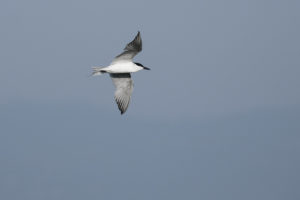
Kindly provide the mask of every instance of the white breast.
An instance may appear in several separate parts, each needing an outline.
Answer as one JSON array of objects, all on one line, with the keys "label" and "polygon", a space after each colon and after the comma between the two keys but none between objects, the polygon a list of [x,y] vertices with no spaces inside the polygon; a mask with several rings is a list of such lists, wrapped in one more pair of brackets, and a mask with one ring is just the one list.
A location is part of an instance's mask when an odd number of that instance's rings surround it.
[{"label": "white breast", "polygon": [[142,69],[142,68],[136,65],[132,62],[118,62],[116,63],[111,65],[105,68],[106,71],[110,73],[129,73],[136,72]]}]

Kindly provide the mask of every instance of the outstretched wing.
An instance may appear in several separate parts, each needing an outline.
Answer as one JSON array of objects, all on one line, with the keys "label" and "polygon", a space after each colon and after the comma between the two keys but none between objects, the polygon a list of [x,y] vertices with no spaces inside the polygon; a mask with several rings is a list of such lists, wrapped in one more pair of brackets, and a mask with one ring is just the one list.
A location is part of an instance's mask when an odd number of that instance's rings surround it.
[{"label": "outstretched wing", "polygon": [[122,114],[127,110],[130,100],[133,89],[133,81],[132,81],[130,73],[111,73],[110,75],[114,84],[116,89],[115,92],[115,99],[119,109],[121,111],[121,115]]},{"label": "outstretched wing", "polygon": [[111,62],[114,63],[126,60],[131,61],[135,55],[137,55],[141,50],[142,52],[142,42],[140,34],[140,32],[137,32],[139,33],[135,36],[134,40],[127,44],[125,48],[124,47],[124,52],[117,56],[116,55],[115,59]]}]

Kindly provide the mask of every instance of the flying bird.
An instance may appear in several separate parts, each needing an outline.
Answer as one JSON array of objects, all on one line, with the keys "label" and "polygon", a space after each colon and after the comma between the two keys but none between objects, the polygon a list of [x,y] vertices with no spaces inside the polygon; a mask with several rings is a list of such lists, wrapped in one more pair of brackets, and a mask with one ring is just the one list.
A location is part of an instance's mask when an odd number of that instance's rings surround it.
[{"label": "flying bird", "polygon": [[128,107],[133,89],[133,82],[131,78],[131,73],[136,72],[142,70],[150,70],[150,69],[137,62],[133,62],[133,58],[140,52],[142,51],[142,40],[139,31],[134,39],[129,43],[126,46],[123,51],[120,55],[116,56],[110,65],[106,67],[93,67],[93,76],[100,75],[105,73],[109,74],[114,84],[116,89],[114,94],[115,100],[121,113],[124,114]]}]

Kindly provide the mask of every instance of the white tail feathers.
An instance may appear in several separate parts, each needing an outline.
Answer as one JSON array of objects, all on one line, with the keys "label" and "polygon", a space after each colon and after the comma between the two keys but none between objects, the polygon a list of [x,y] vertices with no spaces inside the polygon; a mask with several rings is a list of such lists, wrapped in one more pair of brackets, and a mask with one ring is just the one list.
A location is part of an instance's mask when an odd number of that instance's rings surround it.
[{"label": "white tail feathers", "polygon": [[92,67],[93,71],[93,72],[91,76],[95,76],[100,75],[106,72],[101,70],[104,68],[102,67]]}]

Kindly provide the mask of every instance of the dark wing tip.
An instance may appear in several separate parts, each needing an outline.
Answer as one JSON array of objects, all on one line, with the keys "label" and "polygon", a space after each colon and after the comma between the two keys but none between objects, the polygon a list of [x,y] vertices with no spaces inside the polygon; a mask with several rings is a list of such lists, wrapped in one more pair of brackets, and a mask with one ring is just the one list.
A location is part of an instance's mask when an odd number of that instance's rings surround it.
[{"label": "dark wing tip", "polygon": [[128,106],[125,106],[123,102],[116,98],[117,99],[115,99],[118,106],[119,111],[120,110],[122,116],[126,111]]},{"label": "dark wing tip", "polygon": [[134,38],[130,43],[128,43],[124,49],[125,51],[129,51],[138,52],[142,51],[142,41],[139,30],[137,34]]},{"label": "dark wing tip", "polygon": [[142,42],[140,41],[141,39],[140,31],[138,31],[137,35],[135,37],[132,42],[134,41],[138,42]]},{"label": "dark wing tip", "polygon": [[119,109],[121,113],[122,116],[126,111],[126,109],[124,108],[120,108],[119,106]]}]

